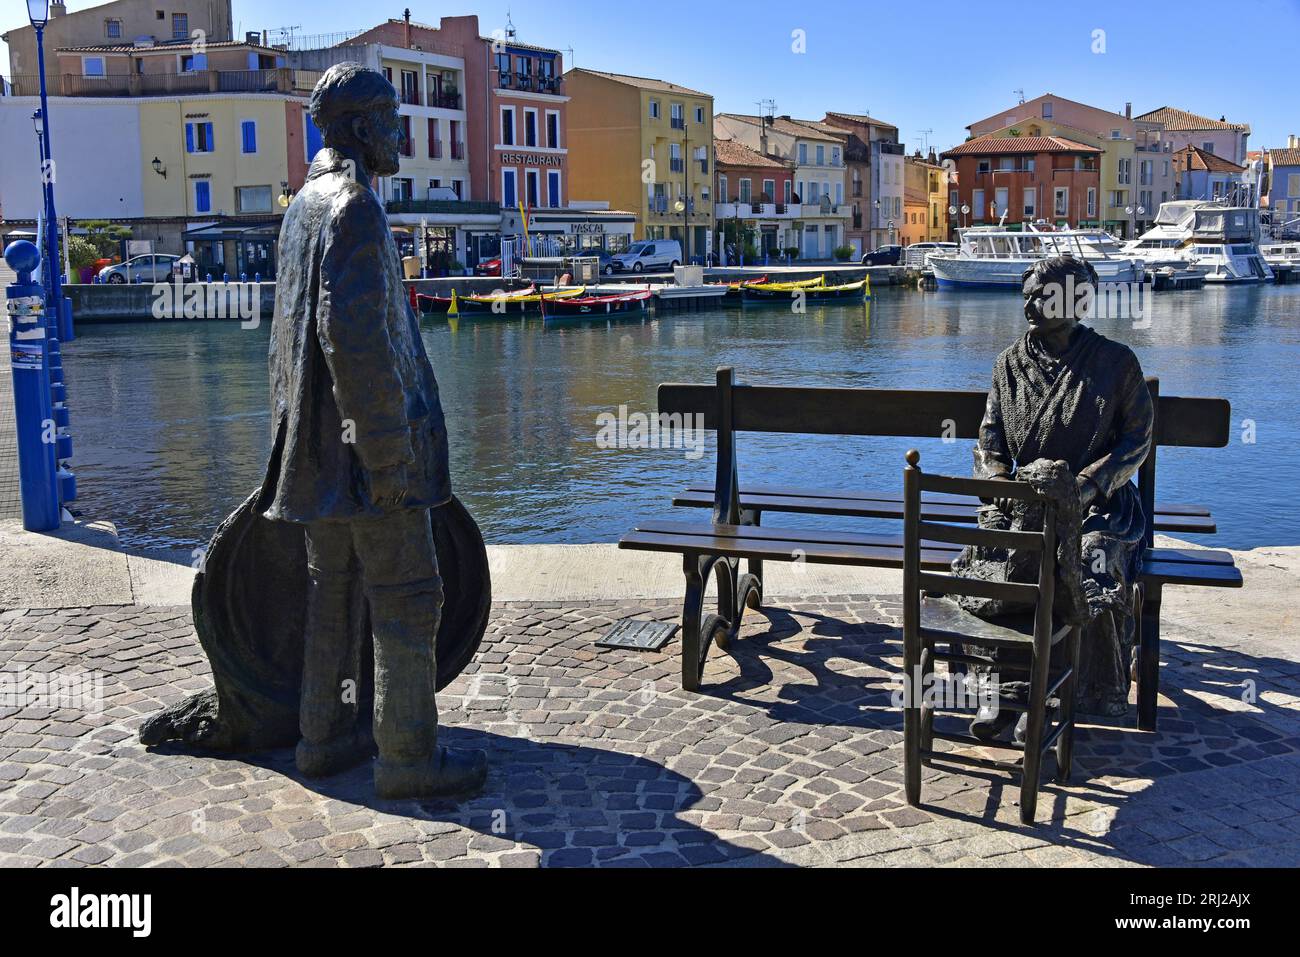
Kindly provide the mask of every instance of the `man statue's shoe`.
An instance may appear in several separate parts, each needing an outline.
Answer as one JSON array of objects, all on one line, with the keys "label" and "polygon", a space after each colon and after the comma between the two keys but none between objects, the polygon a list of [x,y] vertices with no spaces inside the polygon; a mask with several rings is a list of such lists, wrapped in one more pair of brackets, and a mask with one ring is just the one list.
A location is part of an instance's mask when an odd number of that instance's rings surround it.
[{"label": "man statue's shoe", "polygon": [[975,718],[970,722],[969,729],[971,735],[982,740],[993,741],[1015,722],[1017,712],[1004,708],[997,708],[987,705],[982,705],[979,709]]},{"label": "man statue's shoe", "polygon": [[379,797],[387,799],[418,798],[460,795],[479,791],[487,776],[487,759],[484,751],[475,749],[458,749],[439,747],[433,756],[425,761],[413,764],[388,764],[381,760],[375,766],[375,791]]},{"label": "man statue's shoe", "polygon": [[368,761],[375,755],[375,745],[371,733],[366,729],[355,729],[330,741],[315,743],[300,739],[296,751],[296,765],[300,773],[308,778],[319,778],[337,774]]}]

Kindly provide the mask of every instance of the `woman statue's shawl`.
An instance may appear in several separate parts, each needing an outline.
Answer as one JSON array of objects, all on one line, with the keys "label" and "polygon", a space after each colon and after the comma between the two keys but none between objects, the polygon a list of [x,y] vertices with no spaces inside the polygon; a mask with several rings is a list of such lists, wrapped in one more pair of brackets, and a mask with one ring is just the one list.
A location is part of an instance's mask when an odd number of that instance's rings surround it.
[{"label": "woman statue's shawl", "polygon": [[[299,738],[299,707],[308,583],[307,558],[303,525],[263,518],[260,487],[217,529],[192,587],[192,610],[197,635],[211,665],[215,688],[195,694],[149,718],[141,727],[140,739],[146,746],[174,739],[211,750],[235,752],[295,745]],[[466,667],[482,641],[490,614],[491,588],[486,549],[477,524],[459,500],[453,497],[448,503],[429,510],[444,593],[444,603],[436,637],[437,689],[441,690]],[[360,714],[369,719],[373,694],[373,643],[359,575],[354,586],[352,626],[361,632],[362,662],[358,700]]]}]

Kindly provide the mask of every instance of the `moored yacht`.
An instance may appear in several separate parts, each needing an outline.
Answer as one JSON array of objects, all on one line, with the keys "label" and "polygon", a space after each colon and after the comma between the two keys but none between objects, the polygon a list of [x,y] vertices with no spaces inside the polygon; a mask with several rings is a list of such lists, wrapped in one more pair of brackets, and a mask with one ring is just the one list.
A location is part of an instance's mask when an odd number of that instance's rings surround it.
[{"label": "moored yacht", "polygon": [[1273,280],[1273,273],[1258,245],[1260,233],[1259,210],[1252,207],[1226,205],[1220,201],[1178,200],[1161,204],[1152,228],[1123,247],[1124,254],[1142,259],[1150,271],[1167,267],[1178,270],[1189,269],[1204,275],[1206,283],[1247,283]]},{"label": "moored yacht", "polygon": [[1142,261],[1123,253],[1118,242],[1103,230],[1044,229],[1031,223],[1020,229],[980,226],[958,230],[959,246],[955,251],[929,254],[928,262],[940,287],[1020,287],[1024,271],[1036,262],[1049,256],[1072,255],[1092,265],[1102,283],[1140,282],[1145,277]]}]

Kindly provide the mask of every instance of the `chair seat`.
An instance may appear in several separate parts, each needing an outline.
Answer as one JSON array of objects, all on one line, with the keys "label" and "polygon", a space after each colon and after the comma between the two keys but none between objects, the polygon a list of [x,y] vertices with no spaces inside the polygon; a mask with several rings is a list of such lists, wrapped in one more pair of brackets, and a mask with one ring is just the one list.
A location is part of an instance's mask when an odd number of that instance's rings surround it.
[{"label": "chair seat", "polygon": [[[1001,647],[1014,647],[1029,648],[1033,642],[1034,617],[1032,613],[1003,616],[994,621],[982,619],[961,608],[954,602],[945,598],[925,597],[920,604],[920,631],[925,638],[938,642],[953,642]],[[1053,645],[1069,632],[1069,625],[1057,626],[1052,636]]]}]

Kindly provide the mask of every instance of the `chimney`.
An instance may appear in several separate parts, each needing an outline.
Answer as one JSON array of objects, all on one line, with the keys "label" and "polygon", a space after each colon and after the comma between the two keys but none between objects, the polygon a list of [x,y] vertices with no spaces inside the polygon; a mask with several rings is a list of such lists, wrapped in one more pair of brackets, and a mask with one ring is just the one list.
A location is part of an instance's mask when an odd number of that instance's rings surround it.
[{"label": "chimney", "polygon": [[930,147],[927,158],[928,162],[933,165],[938,165],[938,160],[937,155],[933,147]]},{"label": "chimney", "polygon": [[65,16],[67,12],[66,3],[61,0],[52,0],[49,9],[49,15],[50,19]]},{"label": "chimney", "polygon": [[411,21],[411,12],[409,8],[405,8],[403,13],[403,17],[405,26],[405,45],[409,50],[412,46]]},{"label": "chimney", "polygon": [[1288,135],[1288,148],[1294,149],[1296,148],[1300,148],[1300,137],[1294,134]]},{"label": "chimney", "polygon": [[1131,102],[1126,102],[1124,114],[1127,120],[1132,118],[1132,107]]}]

